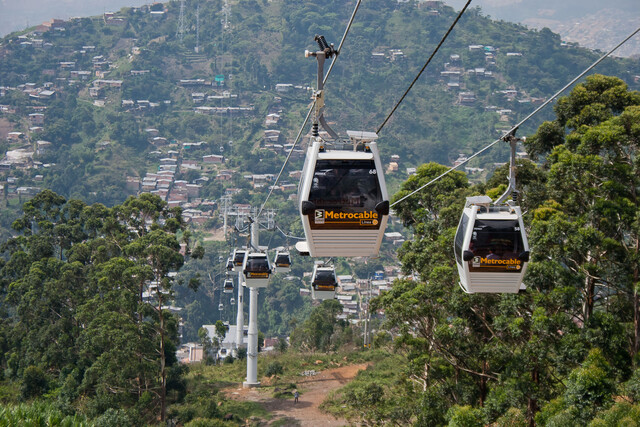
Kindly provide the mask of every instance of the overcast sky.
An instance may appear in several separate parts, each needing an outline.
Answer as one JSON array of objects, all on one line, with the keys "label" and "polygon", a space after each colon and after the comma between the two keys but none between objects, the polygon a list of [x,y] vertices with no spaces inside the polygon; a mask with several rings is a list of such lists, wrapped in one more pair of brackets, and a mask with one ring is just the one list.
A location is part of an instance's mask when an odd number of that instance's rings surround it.
[{"label": "overcast sky", "polygon": [[40,24],[53,18],[66,19],[71,17],[100,15],[104,12],[114,12],[125,6],[139,6],[153,2],[149,0],[0,0],[0,38],[12,32]]}]

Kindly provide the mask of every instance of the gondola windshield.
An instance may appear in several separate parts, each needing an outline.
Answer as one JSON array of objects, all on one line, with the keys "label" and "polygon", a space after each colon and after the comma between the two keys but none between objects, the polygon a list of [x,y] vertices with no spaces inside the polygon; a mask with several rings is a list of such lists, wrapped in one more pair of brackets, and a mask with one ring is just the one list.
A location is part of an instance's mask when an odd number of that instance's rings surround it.
[{"label": "gondola windshield", "polygon": [[520,273],[523,263],[521,256],[525,251],[519,220],[486,220],[476,219],[470,241],[469,250],[473,253],[473,257],[469,264],[469,271],[498,272],[507,272]]},{"label": "gondola windshield", "polygon": [[253,273],[263,273],[269,272],[269,265],[268,261],[266,257],[251,257],[247,260],[246,267],[246,271]]},{"label": "gondola windshield", "polygon": [[366,210],[373,211],[378,203],[382,201],[382,194],[375,164],[373,160],[318,160],[314,173],[311,190],[309,196],[309,201],[313,202],[317,208],[336,208],[343,212],[362,212]]},{"label": "gondola windshield", "polygon": [[327,270],[317,270],[314,282],[315,283],[329,284],[330,283],[335,284],[335,277],[333,273],[333,271]]}]

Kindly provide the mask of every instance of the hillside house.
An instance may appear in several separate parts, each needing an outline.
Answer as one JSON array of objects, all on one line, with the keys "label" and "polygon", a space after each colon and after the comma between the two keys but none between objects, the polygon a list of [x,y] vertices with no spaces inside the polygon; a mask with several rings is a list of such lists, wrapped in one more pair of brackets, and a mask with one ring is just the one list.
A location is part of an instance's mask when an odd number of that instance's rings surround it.
[{"label": "hillside house", "polygon": [[186,142],[182,144],[184,149],[187,150],[203,148],[204,146],[208,145],[208,142],[204,141],[201,141],[197,142]]},{"label": "hillside house", "polygon": [[90,97],[94,98],[98,98],[102,97],[104,93],[104,89],[101,87],[96,86],[92,86],[90,87],[89,88],[89,93]]},{"label": "hillside house", "polygon": [[385,53],[381,52],[375,52],[375,51],[371,53],[371,58],[374,63],[381,63],[385,62],[386,58],[386,57]]},{"label": "hillside house", "polygon": [[45,117],[44,114],[40,113],[33,113],[29,114],[28,119],[30,124],[36,126],[40,126],[44,125],[44,121]]},{"label": "hillside house", "polygon": [[52,90],[41,90],[37,95],[36,97],[41,100],[46,101],[55,98],[56,94],[56,92]]},{"label": "hillside house", "polygon": [[123,81],[121,80],[110,80],[98,79],[93,81],[93,85],[99,87],[104,87],[120,89],[122,87]]},{"label": "hillside house", "polygon": [[392,62],[404,60],[405,57],[403,51],[399,49],[390,49],[389,51],[390,57],[390,61]]},{"label": "hillside house", "polygon": [[217,180],[226,181],[230,181],[233,177],[233,171],[229,170],[221,170],[223,171],[219,171],[217,176],[214,178]]},{"label": "hillside house", "polygon": [[202,187],[202,185],[198,184],[187,184],[186,187],[188,195],[192,198],[196,198],[199,197],[200,191]]},{"label": "hillside house", "polygon": [[131,176],[127,176],[126,179],[126,186],[127,190],[134,192],[138,192],[140,189],[141,183],[140,178]]},{"label": "hillside house", "polygon": [[7,140],[11,141],[12,142],[16,142],[21,140],[25,137],[24,133],[17,131],[11,131],[13,132],[8,132],[7,136]]},{"label": "hillside house", "polygon": [[475,93],[473,92],[460,92],[458,96],[458,103],[461,105],[470,106],[474,104],[475,104],[476,100]]},{"label": "hillside house", "polygon": [[255,174],[250,176],[251,182],[252,180],[252,185],[254,189],[261,188],[267,185],[268,183],[273,181],[275,177],[275,175],[271,174]]},{"label": "hillside house", "polygon": [[205,80],[203,79],[180,79],[178,83],[182,86],[184,87],[193,86],[198,86],[205,85]]},{"label": "hillside house", "polygon": [[276,113],[272,113],[267,115],[265,121],[265,125],[268,127],[276,125],[279,121],[280,117],[280,115]]},{"label": "hillside house", "polygon": [[183,160],[180,166],[182,168],[180,169],[197,170],[201,170],[202,168],[198,163],[197,161],[193,160]]},{"label": "hillside house", "polygon": [[4,161],[13,165],[26,165],[31,163],[34,153],[34,152],[27,149],[18,149],[14,150],[10,150],[6,152]]},{"label": "hillside house", "polygon": [[293,84],[288,84],[278,83],[280,84],[276,84],[276,91],[281,93],[285,93],[291,91],[293,88]]},{"label": "hillside house", "polygon": [[155,146],[160,147],[158,146],[163,146],[168,145],[169,141],[164,137],[153,137],[150,142]]},{"label": "hillside house", "polygon": [[264,131],[264,139],[265,143],[277,143],[279,140],[281,132],[278,130],[270,129]]},{"label": "hillside house", "polygon": [[72,70],[70,73],[71,78],[77,78],[84,81],[89,79],[92,75],[92,71],[78,70]]},{"label": "hillside house", "polygon": [[52,143],[48,141],[40,140],[36,142],[36,153],[37,155],[41,155],[45,153],[51,149],[52,145]]},{"label": "hillside house", "polygon": [[220,155],[210,154],[212,155],[206,155],[202,157],[204,163],[209,163],[220,164],[224,162],[224,156]]}]

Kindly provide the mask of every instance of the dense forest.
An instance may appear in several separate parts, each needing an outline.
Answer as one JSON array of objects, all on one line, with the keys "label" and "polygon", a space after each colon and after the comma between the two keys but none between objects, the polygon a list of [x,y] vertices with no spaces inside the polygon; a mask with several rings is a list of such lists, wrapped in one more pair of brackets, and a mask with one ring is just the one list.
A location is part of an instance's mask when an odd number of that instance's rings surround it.
[{"label": "dense forest", "polygon": [[[0,288],[0,418],[19,422],[50,413],[50,424],[141,425],[172,419],[184,425],[240,425],[244,420],[221,421],[228,401],[217,392],[226,379],[204,380],[197,368],[179,364],[174,353],[181,339],[213,348],[218,344],[199,332],[200,325],[233,317],[230,306],[218,312],[210,287],[223,276],[228,251],[245,239],[234,232],[226,241],[204,241],[205,230],[186,225],[182,210],[149,193],[130,195],[126,180],[156,170],[160,160],[145,130],[153,127],[176,147],[185,142],[208,141],[207,149],[180,150],[182,160],[222,151],[235,174],[230,182],[204,181],[201,197],[216,200],[231,186],[240,190],[231,201],[259,206],[265,194],[246,183],[243,173],[277,173],[285,156],[263,147],[264,115],[279,110],[283,140],[292,142],[309,104],[308,91],[277,92],[276,84],[313,85],[316,64],[301,55],[318,33],[337,43],[353,4],[335,0],[318,12],[315,2],[240,0],[225,14],[220,1],[200,1],[198,42],[191,26],[181,38],[176,32],[179,1],[167,2],[161,18],[141,9],[123,9],[116,27],[106,17],[70,19],[63,30],[42,33],[45,50],[26,45],[18,33],[4,38],[0,47],[0,98],[2,123],[28,135],[18,143],[2,142],[3,151],[50,141],[53,149],[35,155],[48,168],[2,171],[6,185],[31,185],[39,175],[43,191],[27,200],[3,197]],[[354,381],[325,401],[326,410],[358,424],[482,426],[487,425],[603,426],[640,423],[640,374],[636,367],[640,343],[638,149],[640,141],[640,94],[633,76],[640,74],[638,60],[611,59],[519,132],[529,159],[520,159],[516,176],[532,252],[523,292],[515,295],[469,295],[460,290],[453,254],[453,238],[466,196],[485,194],[495,198],[504,191],[507,177],[506,144],[473,162],[486,171],[480,176],[455,171],[396,207],[393,228],[411,237],[400,248],[384,245],[381,258],[362,263],[336,259],[337,270],[364,279],[397,256],[405,276],[372,302],[375,353],[363,348],[361,327],[338,317],[342,307],[336,300],[313,305],[298,292],[314,261],[296,256],[290,277],[276,276],[260,298],[260,328],[265,335],[280,337],[277,351],[286,355],[346,352],[375,362]],[[459,154],[470,154],[485,145],[587,66],[599,53],[563,44],[555,33],[490,20],[475,8],[464,16],[434,63],[382,133],[380,143],[385,163],[398,154],[404,167],[417,166],[416,175],[388,174],[395,201],[441,174]],[[455,16],[452,8],[376,0],[363,5],[327,87],[327,116],[339,132],[378,126]],[[19,86],[47,84],[62,62],[76,62],[76,69],[90,69],[101,54],[111,60],[109,79],[123,79],[121,90],[108,89],[99,107],[89,95],[89,82],[59,83],[55,100],[35,99]],[[213,79],[224,74],[225,88],[206,90],[215,95],[227,90],[239,96],[211,102],[255,109],[253,117],[211,116],[195,113],[192,90],[176,83],[182,79]],[[290,235],[302,235],[294,204],[280,194],[267,205],[278,209],[278,224]],[[475,103],[463,106],[441,73],[461,69],[460,83],[475,94]],[[25,115],[46,106],[46,126],[31,132]],[[291,245],[286,235],[269,231],[268,247]],[[216,171],[181,171],[178,177],[190,183]],[[126,99],[157,103],[153,109],[123,109]],[[213,217],[204,229],[220,227],[220,217]],[[178,316],[170,305],[177,301],[185,308]],[[185,20],[194,23],[194,9],[186,9]],[[371,57],[375,52],[387,55],[381,62]],[[260,372],[278,372],[277,363]],[[404,52],[391,61],[391,49]],[[492,49],[469,49],[472,44]]]}]

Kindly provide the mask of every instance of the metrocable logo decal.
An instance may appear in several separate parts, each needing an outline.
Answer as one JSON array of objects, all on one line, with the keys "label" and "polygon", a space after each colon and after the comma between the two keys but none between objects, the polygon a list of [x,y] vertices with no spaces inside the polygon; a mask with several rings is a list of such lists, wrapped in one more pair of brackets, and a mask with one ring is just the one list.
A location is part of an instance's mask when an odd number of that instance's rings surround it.
[{"label": "metrocable logo decal", "polygon": [[335,223],[344,223],[355,222],[361,225],[377,225],[379,215],[376,211],[354,212],[335,212],[330,210],[318,209],[315,212],[315,224],[323,224],[332,222]]},{"label": "metrocable logo decal", "polygon": [[514,269],[519,270],[521,267],[522,261],[514,258],[504,259],[492,259],[485,257],[481,257],[477,256],[472,259],[472,267],[505,267],[508,269]]}]

